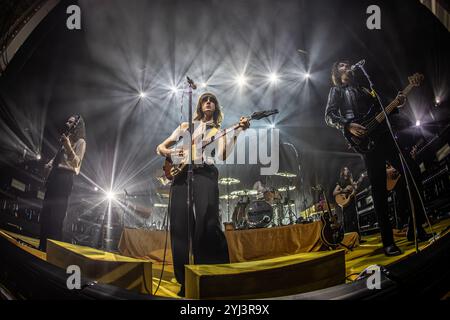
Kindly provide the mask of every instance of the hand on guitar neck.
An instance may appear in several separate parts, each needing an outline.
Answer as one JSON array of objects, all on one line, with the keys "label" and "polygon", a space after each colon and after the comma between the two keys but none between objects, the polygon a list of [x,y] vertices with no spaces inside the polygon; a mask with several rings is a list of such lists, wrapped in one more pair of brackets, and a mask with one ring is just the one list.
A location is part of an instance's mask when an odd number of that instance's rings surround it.
[{"label": "hand on guitar neck", "polygon": [[[362,137],[366,135],[367,133],[367,128],[360,124],[351,122],[347,125],[346,129],[353,135],[357,137]],[[406,98],[402,91],[400,91],[397,96],[395,100],[398,104],[398,108],[399,107],[405,104]]]}]

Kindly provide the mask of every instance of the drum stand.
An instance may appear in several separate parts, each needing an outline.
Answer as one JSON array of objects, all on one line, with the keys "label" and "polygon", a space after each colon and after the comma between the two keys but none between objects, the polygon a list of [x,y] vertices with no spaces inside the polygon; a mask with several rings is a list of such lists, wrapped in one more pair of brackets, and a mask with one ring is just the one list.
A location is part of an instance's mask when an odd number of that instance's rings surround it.
[{"label": "drum stand", "polygon": [[[283,206],[283,218],[287,216],[289,217],[289,223],[290,225],[294,224],[297,219],[297,216],[291,207],[291,202],[289,190],[290,186],[289,184],[290,180],[288,178],[288,185],[286,186],[286,190],[287,194],[285,203],[283,204],[288,206],[286,211]],[[287,215],[286,213],[287,210]]]}]

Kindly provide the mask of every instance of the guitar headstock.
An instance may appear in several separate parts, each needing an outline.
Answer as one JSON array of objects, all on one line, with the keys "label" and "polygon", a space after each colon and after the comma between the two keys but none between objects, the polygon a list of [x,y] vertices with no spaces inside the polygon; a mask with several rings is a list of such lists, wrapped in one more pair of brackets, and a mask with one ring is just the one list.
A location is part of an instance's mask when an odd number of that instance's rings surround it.
[{"label": "guitar headstock", "polygon": [[266,118],[272,115],[277,114],[279,113],[278,109],[274,109],[274,110],[261,111],[255,112],[249,117],[253,120],[260,120],[264,118]]},{"label": "guitar headstock", "polygon": [[71,134],[77,129],[79,125],[81,120],[81,116],[79,115],[74,116],[75,118],[75,120],[72,126],[65,131],[66,136],[67,135]]},{"label": "guitar headstock", "polygon": [[424,79],[424,75],[423,74],[415,73],[415,74],[409,77],[408,78],[409,84],[415,87],[419,87]]}]

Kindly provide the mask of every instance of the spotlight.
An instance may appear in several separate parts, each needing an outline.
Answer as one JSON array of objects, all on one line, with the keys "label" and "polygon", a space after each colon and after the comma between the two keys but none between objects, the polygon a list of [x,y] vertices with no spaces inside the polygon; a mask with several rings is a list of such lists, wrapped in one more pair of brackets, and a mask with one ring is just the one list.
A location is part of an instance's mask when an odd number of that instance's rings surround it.
[{"label": "spotlight", "polygon": [[97,192],[99,190],[98,187],[94,187],[94,191]]},{"label": "spotlight", "polygon": [[172,92],[173,93],[175,94],[178,93],[178,88],[174,86],[173,85],[170,89]]},{"label": "spotlight", "polygon": [[276,127],[276,125],[272,123],[272,124],[269,125],[270,130],[271,129],[275,129]]},{"label": "spotlight", "polygon": [[201,83],[200,87],[201,85],[201,88],[207,88],[208,84],[206,83]]},{"label": "spotlight", "polygon": [[37,161],[41,160],[41,155],[39,154],[36,155],[36,160],[39,160]]},{"label": "spotlight", "polygon": [[304,78],[306,79],[310,79],[311,75],[308,71],[307,73],[304,74]]},{"label": "spotlight", "polygon": [[441,99],[438,97],[436,97],[435,102],[435,106],[439,106],[441,102]]},{"label": "spotlight", "polygon": [[115,194],[111,191],[110,191],[106,193],[106,199],[110,201],[115,200]]},{"label": "spotlight", "polygon": [[236,79],[236,83],[241,87],[245,86],[247,83],[247,79],[244,74],[237,76]]},{"label": "spotlight", "polygon": [[144,92],[140,92],[139,96],[141,97],[139,98],[146,98],[147,96],[148,95]]},{"label": "spotlight", "polygon": [[420,127],[421,125],[421,121],[420,120],[416,120],[416,127]]},{"label": "spotlight", "polygon": [[270,73],[272,74],[269,74],[268,78],[271,83],[276,83],[279,79],[279,78],[278,74],[274,73]]}]

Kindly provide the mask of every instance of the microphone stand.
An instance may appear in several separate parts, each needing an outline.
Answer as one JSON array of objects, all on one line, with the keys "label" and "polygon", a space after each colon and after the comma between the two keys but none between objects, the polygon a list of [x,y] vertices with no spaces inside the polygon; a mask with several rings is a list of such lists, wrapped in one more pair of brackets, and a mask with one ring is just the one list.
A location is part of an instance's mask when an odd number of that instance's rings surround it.
[{"label": "microphone stand", "polygon": [[194,264],[193,248],[193,230],[194,226],[195,216],[193,201],[193,163],[192,150],[193,146],[192,139],[194,129],[193,122],[193,112],[192,114],[193,101],[192,97],[193,95],[193,91],[196,87],[193,81],[187,77],[188,86],[188,98],[189,110],[188,114],[189,132],[189,155],[188,153],[189,161],[187,173],[187,214],[188,242],[188,248],[189,264],[192,265]]},{"label": "microphone stand", "polygon": [[[384,108],[379,96],[375,90],[374,85],[370,77],[362,64],[358,64],[358,66],[366,78],[369,84],[371,91],[376,97],[379,105],[383,113],[391,136],[393,140],[397,150],[400,160],[402,167],[402,171],[404,175],[410,204],[411,210],[411,215],[413,220],[414,236],[415,248],[417,254],[420,251],[418,246],[417,229],[416,213],[411,191],[409,180],[410,178],[414,180],[408,165],[399,146],[392,127],[391,122],[385,109]],[[420,194],[418,188],[416,190],[420,198]],[[409,172],[410,176],[405,173]]]}]

